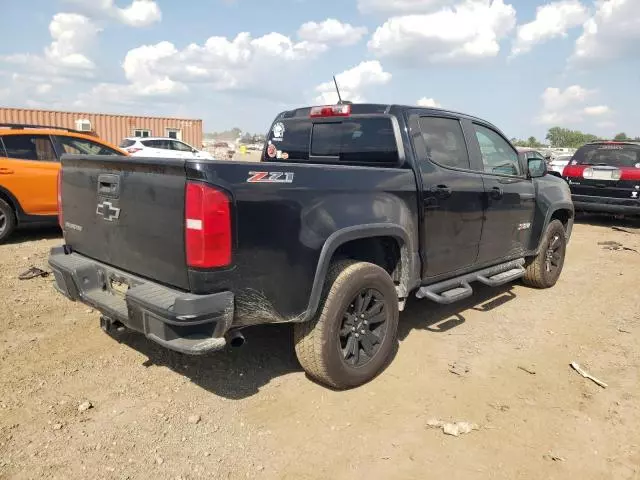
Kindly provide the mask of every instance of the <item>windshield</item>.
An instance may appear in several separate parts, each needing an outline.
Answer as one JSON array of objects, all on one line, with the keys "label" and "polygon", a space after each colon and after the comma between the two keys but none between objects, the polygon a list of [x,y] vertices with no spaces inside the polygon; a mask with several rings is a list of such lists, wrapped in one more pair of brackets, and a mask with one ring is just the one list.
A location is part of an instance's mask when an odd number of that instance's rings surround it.
[{"label": "windshield", "polygon": [[621,167],[640,168],[640,145],[624,144],[595,144],[591,145],[586,145],[580,148],[573,157],[573,162],[580,165],[608,166],[615,167]]}]

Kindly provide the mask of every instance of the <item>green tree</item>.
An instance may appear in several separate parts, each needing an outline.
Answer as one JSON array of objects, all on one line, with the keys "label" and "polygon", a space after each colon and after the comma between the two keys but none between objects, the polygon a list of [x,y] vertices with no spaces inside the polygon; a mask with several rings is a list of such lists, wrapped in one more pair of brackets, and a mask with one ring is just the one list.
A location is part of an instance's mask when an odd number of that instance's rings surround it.
[{"label": "green tree", "polygon": [[630,138],[623,132],[622,132],[615,135],[614,140],[619,141],[623,141],[630,140]]},{"label": "green tree", "polygon": [[550,128],[546,136],[546,138],[553,147],[578,148],[584,144],[599,139],[596,135],[586,133],[576,130],[572,130],[558,126]]},{"label": "green tree", "polygon": [[535,137],[531,136],[527,141],[527,146],[533,148],[538,148],[542,146],[542,145]]}]

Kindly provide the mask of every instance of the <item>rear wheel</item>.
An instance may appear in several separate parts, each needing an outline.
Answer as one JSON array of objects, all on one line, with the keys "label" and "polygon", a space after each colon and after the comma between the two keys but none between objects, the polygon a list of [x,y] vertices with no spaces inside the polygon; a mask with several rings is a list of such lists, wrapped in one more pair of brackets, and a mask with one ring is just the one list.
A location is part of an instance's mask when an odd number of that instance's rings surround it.
[{"label": "rear wheel", "polygon": [[566,251],[566,233],[563,224],[558,220],[553,220],[548,226],[542,241],[540,250],[537,256],[533,258],[527,267],[523,280],[525,284],[537,288],[549,288],[555,285],[561,273],[564,263]]},{"label": "rear wheel", "polygon": [[335,388],[343,389],[358,386],[372,379],[385,367],[393,353],[396,342],[399,313],[397,295],[393,281],[385,270],[371,263],[346,261],[332,265],[326,283],[321,309],[314,320],[296,325],[294,330],[296,354],[302,366],[309,375],[320,382]]},{"label": "rear wheel", "polygon": [[5,242],[4,241],[11,235],[15,229],[16,223],[16,219],[15,214],[12,207],[7,203],[4,200],[0,199],[0,244]]}]

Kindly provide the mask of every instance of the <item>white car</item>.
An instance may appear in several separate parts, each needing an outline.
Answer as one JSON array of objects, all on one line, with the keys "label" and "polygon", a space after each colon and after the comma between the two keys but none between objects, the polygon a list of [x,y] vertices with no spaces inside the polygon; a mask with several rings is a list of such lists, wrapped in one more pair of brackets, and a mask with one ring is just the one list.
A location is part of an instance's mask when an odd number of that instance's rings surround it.
[{"label": "white car", "polygon": [[548,169],[551,171],[556,172],[562,175],[564,169],[569,163],[571,161],[572,155],[558,155],[549,162]]},{"label": "white car", "polygon": [[205,159],[212,160],[215,158],[211,154],[205,151],[198,150],[186,143],[182,141],[170,138],[162,137],[130,137],[122,140],[119,147],[126,150],[131,156],[146,157],[152,157],[200,159]]}]

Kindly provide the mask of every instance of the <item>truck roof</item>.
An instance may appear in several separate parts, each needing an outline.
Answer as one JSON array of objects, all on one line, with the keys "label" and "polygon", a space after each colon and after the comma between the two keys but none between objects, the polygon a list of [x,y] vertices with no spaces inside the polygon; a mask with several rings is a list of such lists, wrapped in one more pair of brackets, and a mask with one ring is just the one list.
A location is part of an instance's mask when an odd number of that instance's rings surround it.
[{"label": "truck roof", "polygon": [[[352,103],[351,115],[366,114],[397,114],[404,111],[412,110],[418,110],[433,113],[438,113],[460,117],[481,122],[490,125],[494,128],[498,128],[495,125],[481,118],[452,110],[433,107],[424,107],[413,105],[391,104],[363,103]],[[282,112],[277,118],[287,118],[304,117],[308,116],[312,106],[306,106]]]}]

